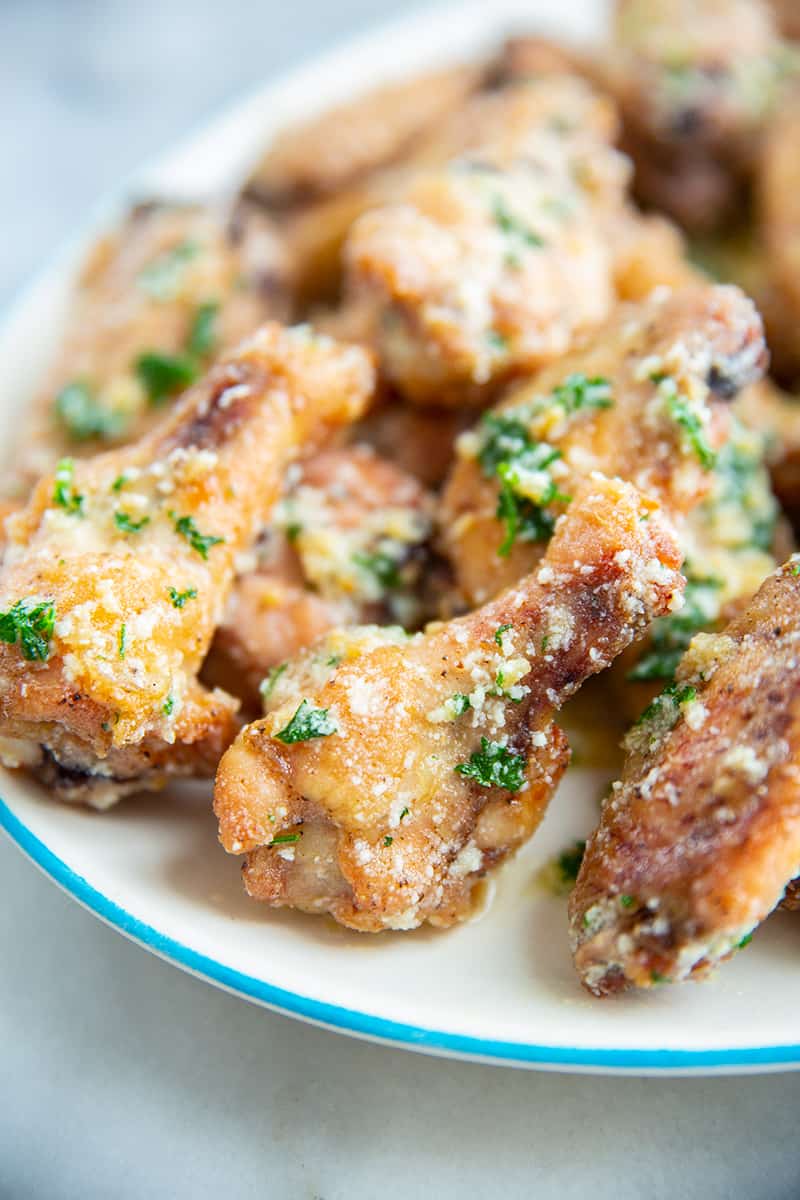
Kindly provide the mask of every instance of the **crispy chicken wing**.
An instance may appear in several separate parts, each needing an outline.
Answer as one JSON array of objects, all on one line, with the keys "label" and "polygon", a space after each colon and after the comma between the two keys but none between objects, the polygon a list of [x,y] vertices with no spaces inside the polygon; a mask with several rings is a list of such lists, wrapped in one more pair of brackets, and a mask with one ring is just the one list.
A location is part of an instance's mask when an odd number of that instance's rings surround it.
[{"label": "crispy chicken wing", "polygon": [[763,372],[766,356],[762,325],[753,304],[737,289],[704,285],[672,293],[656,293],[639,308],[621,307],[609,324],[567,359],[512,387],[499,405],[484,417],[475,431],[459,440],[459,457],[443,494],[440,516],[442,546],[455,571],[460,589],[469,603],[478,603],[528,572],[543,553],[555,518],[590,470],[619,475],[660,500],[671,519],[678,520],[707,495],[713,484],[716,456],[729,434],[729,399]]},{"label": "crispy chicken wing", "polygon": [[123,791],[158,785],[168,773],[209,774],[234,730],[234,704],[228,696],[204,691],[195,679],[230,590],[237,554],[248,548],[291,459],[321,440],[327,430],[361,415],[373,387],[373,365],[364,351],[314,337],[309,330],[266,325],[210,371],[157,427],[132,446],[81,462],[63,460],[54,476],[43,477],[26,508],[6,521],[7,538],[0,590],[0,734],[23,742],[6,759],[27,761],[65,797],[105,805]]},{"label": "crispy chicken wing", "polygon": [[149,203],[135,207],[117,229],[101,238],[91,251],[72,296],[62,344],[34,410],[13,475],[17,488],[25,494],[39,475],[52,470],[61,455],[83,456],[109,445],[132,441],[159,420],[162,406],[194,380],[221,348],[229,347],[269,317],[283,319],[288,315],[290,300],[289,265],[286,250],[265,216],[240,205],[234,212],[187,204]]},{"label": "crispy chicken wing", "polygon": [[334,633],[306,653],[278,679],[267,698],[268,716],[245,729],[221,762],[214,796],[222,843],[229,852],[247,855],[243,876],[249,893],[272,904],[330,913],[340,922],[359,930],[408,929],[427,921],[446,926],[466,917],[474,884],[534,831],[568,758],[564,737],[552,723],[552,715],[588,676],[602,669],[657,616],[679,601],[678,547],[653,504],[629,485],[595,476],[558,527],[541,569],[482,609],[409,638],[400,631],[366,629]]},{"label": "crispy chicken wing", "polygon": [[800,556],[796,556],[765,582],[747,610],[718,635],[698,635],[678,668],[678,682],[652,704],[628,736],[628,756],[623,775],[604,804],[600,826],[589,842],[569,907],[575,965],[586,988],[600,995],[703,975],[748,940],[753,928],[773,910],[800,867]]},{"label": "crispy chicken wing", "polygon": [[255,550],[255,564],[236,580],[203,675],[258,708],[260,684],[274,667],[286,661],[331,628],[344,625],[396,622],[407,628],[417,627],[425,614],[423,576],[432,524],[433,499],[414,478],[378,457],[368,446],[359,445],[326,451],[290,468],[290,485]]},{"label": "crispy chicken wing", "polygon": [[394,204],[366,213],[352,227],[344,251],[348,300],[370,313],[373,333],[387,377],[411,401],[434,404],[480,402],[505,378],[555,358],[567,349],[578,332],[602,321],[613,302],[612,259],[602,222],[623,203],[628,168],[609,144],[608,108],[579,80],[565,77],[523,85],[485,101],[483,120],[470,127],[471,141],[464,137],[464,155],[443,166],[414,173]]},{"label": "crispy chicken wing", "polygon": [[606,62],[606,83],[619,103],[625,127],[624,147],[632,154],[636,165],[636,188],[643,201],[667,212],[689,229],[709,229],[735,214],[742,183],[752,171],[764,120],[775,105],[786,70],[786,55],[766,5],[759,0],[617,0],[615,42]]}]

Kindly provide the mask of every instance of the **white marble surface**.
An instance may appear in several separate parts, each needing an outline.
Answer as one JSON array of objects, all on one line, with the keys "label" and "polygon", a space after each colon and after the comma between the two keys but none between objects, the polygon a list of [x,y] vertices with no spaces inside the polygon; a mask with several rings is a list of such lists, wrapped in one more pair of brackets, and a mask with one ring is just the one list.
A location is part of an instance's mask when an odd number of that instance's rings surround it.
[{"label": "white marble surface", "polygon": [[[434,1060],[354,1042],[263,1012],[190,978],[130,945],[64,897],[4,842],[0,852],[0,1200],[73,1200],[207,1197],[346,1200],[488,1197],[572,1200],[674,1200],[787,1200],[800,1194],[800,1151],[796,1132],[800,1076],[710,1080],[623,1080],[549,1076]],[[0,303],[50,253],[99,193],[147,156],[266,74],[371,19],[411,7],[396,0],[346,0],[287,3],[251,0],[0,0]]]}]

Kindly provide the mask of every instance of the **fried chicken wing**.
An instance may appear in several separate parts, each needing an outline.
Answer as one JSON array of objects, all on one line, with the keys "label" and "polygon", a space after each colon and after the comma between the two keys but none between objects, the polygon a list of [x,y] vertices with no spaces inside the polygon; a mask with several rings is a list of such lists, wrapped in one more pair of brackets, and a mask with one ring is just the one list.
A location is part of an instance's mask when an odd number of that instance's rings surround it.
[{"label": "fried chicken wing", "polygon": [[267,318],[285,319],[290,305],[290,269],[286,250],[267,217],[241,205],[232,211],[187,204],[148,203],[135,207],[115,230],[100,239],[90,253],[72,296],[63,341],[42,393],[35,403],[13,479],[23,494],[65,454],[83,456],[109,445],[133,441],[159,420],[164,404],[186,388],[221,349],[229,347]]},{"label": "fried chicken wing", "polygon": [[729,436],[729,399],[762,373],[767,358],[761,323],[753,304],[737,289],[703,285],[671,293],[656,293],[640,307],[621,307],[610,323],[570,356],[511,389],[497,407],[485,415],[475,431],[458,442],[459,457],[443,494],[440,515],[441,541],[466,601],[477,604],[530,571],[544,552],[554,520],[591,469],[628,479],[661,502],[670,518],[677,522],[711,491],[718,452]]},{"label": "fried chicken wing", "polygon": [[787,885],[800,872],[800,657],[800,556],[795,556],[765,582],[746,611],[718,635],[698,635],[680,664],[677,684],[657,699],[628,736],[625,771],[603,806],[600,827],[589,841],[570,904],[571,933],[576,967],[585,986],[597,995],[702,976],[737,949],[780,901]]},{"label": "fried chicken wing", "polygon": [[395,82],[371,91],[342,106],[331,108],[300,126],[293,125],[279,132],[247,182],[245,194],[272,209],[288,208],[335,194],[389,164],[408,157],[423,134],[463,105],[484,79],[485,67],[465,64]]},{"label": "fried chicken wing", "polygon": [[426,921],[446,926],[466,917],[475,883],[534,831],[568,758],[564,737],[552,723],[552,715],[588,676],[602,669],[657,616],[680,601],[679,551],[654,504],[628,485],[596,476],[559,525],[541,569],[482,609],[409,638],[400,631],[366,629],[334,633],[306,653],[277,680],[267,698],[268,716],[245,729],[221,762],[214,794],[222,843],[229,852],[247,855],[243,876],[249,893],[274,905],[289,905],[311,912],[330,912],[340,923],[365,931],[412,928]]},{"label": "fried chicken wing", "polygon": [[[626,164],[605,139],[609,110],[580,80],[564,77],[517,87],[492,99],[496,108],[483,110],[484,121],[471,128],[464,155],[443,166],[414,173],[394,204],[368,212],[353,225],[344,248],[347,299],[371,314],[373,334],[388,379],[407,399],[420,403],[479,403],[506,378],[562,355],[580,331],[603,321],[613,299],[611,255],[601,222],[608,212],[622,206],[627,175]],[[498,128],[492,128],[499,114],[506,118]]]},{"label": "fried chicken wing", "polygon": [[196,678],[229,591],[237,555],[248,548],[291,460],[311,448],[332,428],[360,416],[372,391],[374,371],[366,352],[315,337],[308,329],[265,325],[210,371],[157,427],[132,446],[79,462],[65,460],[38,484],[26,509],[6,520],[7,540],[0,582],[0,734],[26,744],[9,756],[31,763],[65,797],[105,804],[120,792],[158,785],[169,774],[209,774],[234,732],[234,701],[220,693],[206,693]]},{"label": "fried chicken wing", "polygon": [[324,451],[290,469],[291,483],[256,548],[254,569],[244,572],[235,583],[203,675],[258,708],[260,685],[271,669],[291,658],[329,629],[348,624],[399,623],[406,628],[418,627],[425,613],[423,577],[432,525],[433,499],[415,479],[379,457],[366,445]]},{"label": "fried chicken wing", "polygon": [[714,228],[735,213],[743,184],[752,172],[763,124],[778,99],[786,68],[785,52],[765,3],[759,0],[617,0],[614,43],[606,63],[606,82],[619,104],[625,127],[624,146],[636,163],[636,190],[643,201],[669,213],[690,230]]}]

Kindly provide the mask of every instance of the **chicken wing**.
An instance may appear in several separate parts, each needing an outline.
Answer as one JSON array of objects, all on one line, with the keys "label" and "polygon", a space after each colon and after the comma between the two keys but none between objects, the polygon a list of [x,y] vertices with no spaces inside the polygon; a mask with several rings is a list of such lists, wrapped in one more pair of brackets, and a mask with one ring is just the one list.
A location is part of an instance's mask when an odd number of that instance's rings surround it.
[{"label": "chicken wing", "polygon": [[619,104],[625,127],[624,148],[632,154],[636,167],[636,190],[643,201],[669,213],[688,229],[699,230],[717,227],[727,218],[735,215],[742,186],[752,172],[764,121],[776,103],[786,71],[786,55],[766,4],[757,0],[617,0],[614,43],[606,63],[606,82]]},{"label": "chicken wing", "polygon": [[243,876],[249,894],[274,904],[331,914],[341,923],[360,930],[408,929],[427,921],[444,926],[466,918],[475,882],[522,844],[536,827],[568,759],[565,739],[552,723],[552,715],[589,675],[603,669],[655,617],[680,602],[679,549],[654,505],[629,485],[595,476],[559,525],[540,570],[484,608],[409,638],[398,630],[363,629],[332,634],[289,666],[267,696],[268,716],[245,729],[220,763],[214,797],[222,843],[229,852],[247,855]]},{"label": "chicken wing", "polygon": [[116,229],[94,245],[71,297],[65,335],[41,396],[36,400],[13,476],[17,491],[25,495],[40,474],[51,472],[62,455],[82,456],[107,446],[134,440],[160,419],[164,404],[192,383],[219,350],[231,346],[267,318],[285,319],[290,307],[290,269],[286,250],[266,216],[240,205],[233,212],[186,204],[149,203],[136,206]]},{"label": "chicken wing", "polygon": [[623,477],[659,499],[671,519],[678,521],[712,489],[717,454],[729,435],[729,399],[762,373],[767,358],[761,323],[753,304],[736,288],[703,285],[683,291],[655,293],[642,307],[621,307],[610,323],[573,354],[511,390],[458,445],[459,457],[441,499],[441,542],[467,603],[478,603],[531,570],[544,551],[555,519],[591,469]]},{"label": "chicken wing", "polygon": [[290,485],[255,549],[255,563],[236,580],[202,675],[258,708],[261,684],[272,669],[292,657],[331,628],[342,625],[398,622],[406,628],[418,627],[425,614],[423,577],[432,525],[433,499],[415,479],[382,459],[364,444],[323,452],[289,469]]},{"label": "chicken wing", "polygon": [[800,556],[795,556],[765,582],[746,611],[718,635],[698,635],[680,664],[677,683],[656,699],[627,737],[627,765],[603,807],[600,827],[589,841],[570,904],[571,933],[576,967],[586,988],[598,995],[702,976],[748,941],[752,930],[773,910],[800,869],[800,662]]},{"label": "chicken wing", "polygon": [[149,435],[129,447],[80,462],[65,460],[38,484],[26,509],[6,520],[7,540],[0,582],[0,735],[20,741],[6,759],[29,763],[64,797],[105,805],[122,792],[159,785],[168,774],[210,774],[235,728],[233,700],[201,689],[196,677],[225,604],[237,554],[248,548],[290,461],[336,426],[359,417],[372,391],[374,371],[366,352],[315,337],[308,329],[265,325],[216,366]]}]

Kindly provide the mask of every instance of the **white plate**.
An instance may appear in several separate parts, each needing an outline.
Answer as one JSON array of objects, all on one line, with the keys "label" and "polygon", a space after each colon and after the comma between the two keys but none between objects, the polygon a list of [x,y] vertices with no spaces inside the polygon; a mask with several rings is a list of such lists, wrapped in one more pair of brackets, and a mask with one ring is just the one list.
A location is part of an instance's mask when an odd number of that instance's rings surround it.
[{"label": "white plate", "polygon": [[[499,877],[495,902],[484,919],[450,932],[423,931],[377,937],[350,933],[322,920],[272,910],[245,899],[236,861],[219,850],[207,789],[186,790],[173,801],[162,797],[129,802],[102,816],[56,805],[20,775],[4,775],[0,822],[24,851],[61,886],[108,923],[153,951],[212,982],[271,1007],[348,1032],[432,1052],[561,1070],[700,1073],[788,1068],[800,1065],[800,1021],[796,997],[800,988],[800,923],[779,915],[712,982],[598,1003],[580,991],[567,950],[565,903],[538,890],[533,878],[546,859],[592,826],[604,777],[577,769],[570,772],[538,836]],[[117,203],[136,193],[202,194],[238,178],[273,128],[387,78],[479,51],[513,28],[540,26],[563,35],[598,36],[606,11],[601,1],[557,5],[554,0],[483,0],[417,15],[350,43],[246,99],[197,136],[130,181]],[[74,243],[17,303],[0,331],[3,427],[8,431],[38,378],[57,332],[82,238]],[[105,219],[114,206],[106,204],[96,220]]]}]

